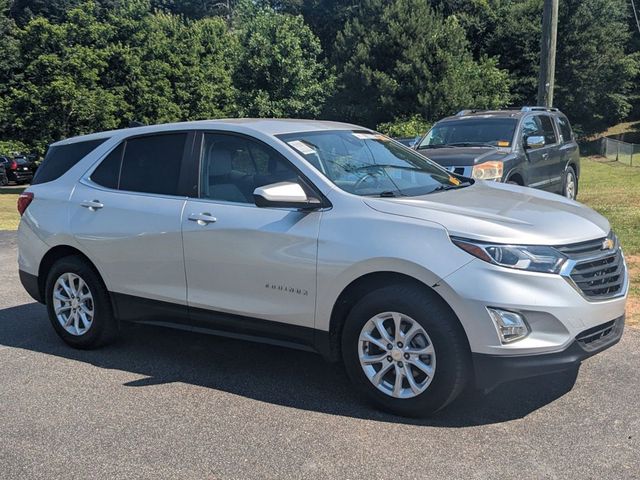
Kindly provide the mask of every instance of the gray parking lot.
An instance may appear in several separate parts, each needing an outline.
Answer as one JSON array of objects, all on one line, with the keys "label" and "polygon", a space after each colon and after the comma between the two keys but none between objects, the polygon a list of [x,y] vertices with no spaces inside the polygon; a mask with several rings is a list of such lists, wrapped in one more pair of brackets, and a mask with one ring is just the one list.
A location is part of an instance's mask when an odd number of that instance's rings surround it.
[{"label": "gray parking lot", "polygon": [[620,345],[584,363],[580,371],[506,385],[485,396],[470,393],[435,418],[416,421],[385,415],[363,403],[354,395],[342,370],[328,365],[317,355],[264,345],[143,326],[128,326],[120,342],[97,351],[77,351],[63,345],[50,327],[44,307],[33,302],[22,289],[17,278],[15,233],[0,232],[0,389],[0,478],[389,478],[396,475],[406,478],[637,478],[640,474],[640,330],[628,329]]}]

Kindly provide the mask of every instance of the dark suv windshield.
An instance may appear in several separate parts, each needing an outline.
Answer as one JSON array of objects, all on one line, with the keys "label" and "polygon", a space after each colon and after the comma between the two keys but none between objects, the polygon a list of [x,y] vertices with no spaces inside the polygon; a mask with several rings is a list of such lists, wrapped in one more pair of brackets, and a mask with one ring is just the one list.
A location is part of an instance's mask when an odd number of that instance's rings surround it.
[{"label": "dark suv windshield", "polygon": [[342,131],[318,131],[287,134],[278,136],[340,188],[348,192],[359,195],[383,196],[418,195],[464,186],[469,184],[453,176],[440,167],[408,148],[382,135],[370,132],[341,130]]},{"label": "dark suv windshield", "polygon": [[516,119],[510,118],[492,118],[468,117],[457,120],[448,120],[435,124],[418,146],[419,149],[435,148],[449,146],[481,146],[510,147],[517,123]]}]

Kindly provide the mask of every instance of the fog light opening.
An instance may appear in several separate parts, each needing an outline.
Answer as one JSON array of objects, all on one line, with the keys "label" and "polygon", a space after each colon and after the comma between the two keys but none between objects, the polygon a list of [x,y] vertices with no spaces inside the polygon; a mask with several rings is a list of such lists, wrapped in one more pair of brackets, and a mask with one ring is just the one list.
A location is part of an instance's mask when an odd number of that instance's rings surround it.
[{"label": "fog light opening", "polygon": [[523,315],[518,313],[495,308],[486,307],[495,326],[502,343],[511,343],[525,338],[530,332],[529,327]]}]

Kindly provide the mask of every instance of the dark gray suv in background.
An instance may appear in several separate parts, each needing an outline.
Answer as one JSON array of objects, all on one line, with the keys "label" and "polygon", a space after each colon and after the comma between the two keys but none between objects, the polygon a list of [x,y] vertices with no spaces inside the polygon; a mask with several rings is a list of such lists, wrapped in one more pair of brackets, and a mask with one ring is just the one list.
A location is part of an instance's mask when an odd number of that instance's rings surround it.
[{"label": "dark gray suv in background", "polygon": [[425,136],[414,147],[420,153],[454,173],[468,177],[512,183],[541,189],[561,194],[575,200],[578,190],[578,180],[580,173],[579,150],[568,119],[557,108],[523,107],[516,110],[511,109],[494,111],[466,110],[437,122]]}]

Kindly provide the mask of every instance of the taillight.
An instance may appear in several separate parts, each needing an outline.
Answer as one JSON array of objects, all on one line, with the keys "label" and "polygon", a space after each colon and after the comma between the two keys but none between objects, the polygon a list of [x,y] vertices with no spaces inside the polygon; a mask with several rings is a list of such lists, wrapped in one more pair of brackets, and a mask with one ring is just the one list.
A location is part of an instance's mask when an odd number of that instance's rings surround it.
[{"label": "taillight", "polygon": [[11,171],[12,170],[16,170],[17,168],[17,163],[16,161],[12,161],[12,162],[10,166]]},{"label": "taillight", "polygon": [[33,200],[34,196],[32,192],[24,192],[19,195],[17,202],[17,209],[21,217],[27,208]]}]

